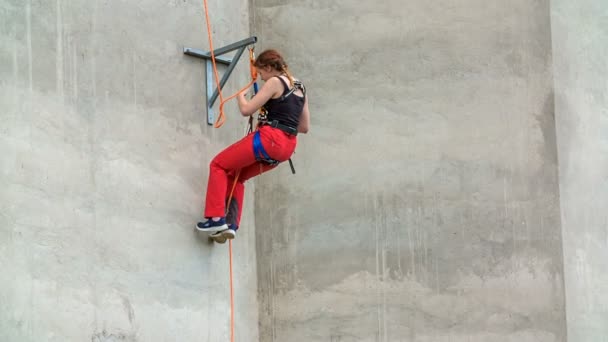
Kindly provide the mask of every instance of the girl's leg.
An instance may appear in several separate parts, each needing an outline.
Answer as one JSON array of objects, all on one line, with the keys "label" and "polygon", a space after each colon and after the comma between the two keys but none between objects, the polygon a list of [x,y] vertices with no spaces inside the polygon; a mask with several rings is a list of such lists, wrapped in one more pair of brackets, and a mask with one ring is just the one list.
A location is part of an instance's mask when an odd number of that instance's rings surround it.
[{"label": "girl's leg", "polygon": [[[294,137],[289,137],[279,130],[271,129],[269,126],[260,128],[262,144],[267,153],[272,157],[282,162],[288,159],[293,154],[297,141]],[[263,173],[271,170],[279,165],[270,165],[263,163],[254,163],[241,169],[234,191],[233,196],[237,202],[237,214],[234,223],[239,226],[242,212],[245,187],[244,183],[248,180]],[[234,178],[232,178],[227,192],[227,197],[230,193]]]},{"label": "girl's leg", "polygon": [[235,184],[235,176],[232,172],[229,176],[226,193],[226,198],[227,212],[226,220],[229,225],[232,224],[238,226],[238,215],[241,211],[242,204],[244,195],[244,188],[243,184],[237,181]]},{"label": "girl's leg", "polygon": [[204,215],[206,218],[215,217],[224,217],[226,213],[226,200],[232,184],[229,184],[229,173],[234,173],[241,169],[256,163],[252,148],[253,144],[253,134],[249,134],[244,138],[223,150],[211,161],[208,182]]},{"label": "girl's leg", "polygon": [[[278,165],[270,165],[262,163],[256,163],[246,167],[242,169],[239,175],[238,179],[234,188],[233,194],[231,202],[234,201],[236,208],[236,212],[231,214],[235,214],[233,223],[238,227],[240,225],[240,221],[242,214],[243,205],[245,189],[245,182],[249,179],[267,171],[271,170]],[[228,185],[227,196],[226,200],[230,194],[230,192],[234,183],[234,178],[230,176]]]},{"label": "girl's leg", "polygon": [[[229,147],[216,156],[211,163],[206,202],[205,217],[224,217],[226,212],[226,205],[230,206],[233,202],[227,203],[231,190],[233,192],[232,197],[236,202],[236,217],[229,217],[237,227],[241,220],[245,187],[244,183],[249,179],[272,169],[277,166],[256,162],[253,150],[253,142],[254,132]],[[271,157],[281,161],[287,160],[294,150],[296,145],[296,137],[289,137],[279,130],[275,130],[268,127],[263,127],[261,136],[262,144],[267,152]],[[238,173],[238,180],[233,190],[234,178]]]}]

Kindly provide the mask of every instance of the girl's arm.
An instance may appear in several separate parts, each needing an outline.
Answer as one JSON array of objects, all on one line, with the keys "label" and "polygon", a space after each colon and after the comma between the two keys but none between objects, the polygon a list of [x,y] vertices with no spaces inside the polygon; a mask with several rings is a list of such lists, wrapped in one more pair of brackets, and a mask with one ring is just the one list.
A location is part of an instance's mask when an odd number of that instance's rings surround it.
[{"label": "girl's arm", "polygon": [[299,123],[297,128],[297,132],[306,134],[309,130],[310,120],[310,115],[308,105],[308,95],[306,95],[305,100],[305,101],[302,112],[300,116]]},{"label": "girl's arm", "polygon": [[249,101],[246,100],[246,91],[241,92],[237,97],[238,104],[240,112],[244,116],[251,116],[258,110],[270,99],[275,96],[280,96],[280,92],[282,92],[283,85],[279,79],[274,77],[266,81],[262,87],[256,95]]}]

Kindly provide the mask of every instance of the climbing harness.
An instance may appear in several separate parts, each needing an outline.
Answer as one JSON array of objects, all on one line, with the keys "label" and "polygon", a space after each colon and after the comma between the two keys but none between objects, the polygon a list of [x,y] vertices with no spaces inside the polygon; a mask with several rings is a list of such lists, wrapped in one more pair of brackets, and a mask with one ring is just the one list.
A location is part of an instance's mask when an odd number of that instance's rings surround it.
[{"label": "climbing harness", "polygon": [[276,128],[290,135],[292,135],[296,136],[297,134],[297,128],[281,124],[279,121],[275,120],[271,121],[266,121],[261,123],[262,126],[270,126],[274,128]]},{"label": "climbing harness", "polygon": [[253,148],[255,157],[258,162],[262,162],[267,164],[270,165],[278,165],[280,162],[270,157],[265,150],[261,141],[260,135],[260,131],[258,130],[254,133],[253,144]]},{"label": "climbing harness", "polygon": [[[280,164],[280,162],[271,158],[266,152],[261,141],[260,136],[260,132],[258,129],[255,133],[253,141],[254,156],[258,162],[273,166]],[[297,129],[292,127],[280,124],[277,120],[274,120],[270,122],[264,122],[260,125],[268,125],[279,129],[289,134],[297,135]],[[291,158],[288,159],[292,174],[295,174],[296,172]]]},{"label": "climbing harness", "polygon": [[[288,134],[296,136],[297,134],[297,128],[282,124],[277,120],[268,121],[267,114],[268,116],[268,112],[263,106],[258,115],[258,129],[263,126],[267,125],[280,130]],[[259,162],[271,165],[278,165],[280,162],[270,158],[264,149],[259,136],[259,131],[257,131],[253,142],[255,159]],[[298,80],[296,80],[293,87],[287,93],[276,99],[278,101],[282,102],[284,101],[297,90],[301,90],[305,97],[306,94],[306,90],[302,82]],[[288,159],[292,174],[295,174],[296,172],[291,158]],[[250,126],[252,121],[250,117]]]},{"label": "climbing harness", "polygon": [[298,80],[296,80],[295,82],[294,80],[294,85],[292,88],[287,94],[283,95],[279,98],[279,101],[283,101],[297,90],[301,90],[305,96],[306,92],[306,91],[304,86],[302,82]]}]

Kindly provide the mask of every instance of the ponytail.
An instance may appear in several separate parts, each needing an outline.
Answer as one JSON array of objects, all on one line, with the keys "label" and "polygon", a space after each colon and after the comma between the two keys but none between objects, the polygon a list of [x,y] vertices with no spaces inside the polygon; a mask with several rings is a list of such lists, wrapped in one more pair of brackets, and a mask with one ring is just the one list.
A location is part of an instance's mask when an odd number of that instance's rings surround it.
[{"label": "ponytail", "polygon": [[291,87],[295,86],[294,85],[294,79],[290,72],[289,71],[287,65],[282,65],[281,72],[283,72],[288,79],[290,83]]}]

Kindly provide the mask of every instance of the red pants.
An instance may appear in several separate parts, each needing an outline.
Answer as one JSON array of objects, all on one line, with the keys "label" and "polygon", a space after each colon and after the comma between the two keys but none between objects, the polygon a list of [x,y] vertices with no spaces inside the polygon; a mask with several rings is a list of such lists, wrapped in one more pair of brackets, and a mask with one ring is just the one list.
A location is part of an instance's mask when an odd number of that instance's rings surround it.
[{"label": "red pants", "polygon": [[[236,201],[237,212],[229,216],[235,215],[233,224],[239,225],[243,206],[244,192],[244,182],[251,178],[276,167],[257,162],[254,155],[253,142],[254,132],[223,150],[211,162],[206,197],[206,202],[204,214],[205,218],[226,216],[226,202],[231,192],[235,177],[238,173],[238,179],[233,192],[233,202]],[[281,162],[288,160],[294,152],[297,142],[297,138],[278,129],[266,125],[259,128],[262,145],[270,157]]]}]

